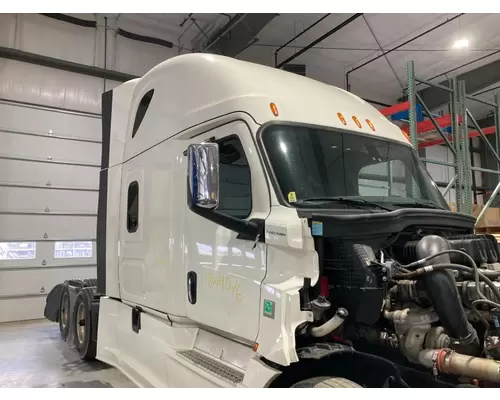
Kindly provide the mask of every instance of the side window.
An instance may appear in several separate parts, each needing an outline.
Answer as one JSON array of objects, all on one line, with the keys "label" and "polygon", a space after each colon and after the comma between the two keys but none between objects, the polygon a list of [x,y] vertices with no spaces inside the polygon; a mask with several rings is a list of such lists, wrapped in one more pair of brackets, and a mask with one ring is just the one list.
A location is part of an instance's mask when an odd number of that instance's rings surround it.
[{"label": "side window", "polygon": [[220,203],[217,211],[223,214],[232,216],[237,218],[244,219],[249,216],[252,208],[251,183],[251,177],[250,168],[240,140],[237,136],[231,136],[217,141],[219,148],[219,155],[220,161],[219,170],[220,178],[219,197]]},{"label": "side window", "polygon": [[139,218],[139,186],[137,181],[133,181],[135,182],[130,183],[128,190],[127,211],[127,228],[128,232],[132,233],[136,232],[138,228]]},{"label": "side window", "polygon": [[149,106],[151,102],[154,93],[154,89],[152,89],[146,93],[141,100],[138,107],[135,118],[133,128],[132,135],[133,139],[136,134],[138,129],[141,124]]}]

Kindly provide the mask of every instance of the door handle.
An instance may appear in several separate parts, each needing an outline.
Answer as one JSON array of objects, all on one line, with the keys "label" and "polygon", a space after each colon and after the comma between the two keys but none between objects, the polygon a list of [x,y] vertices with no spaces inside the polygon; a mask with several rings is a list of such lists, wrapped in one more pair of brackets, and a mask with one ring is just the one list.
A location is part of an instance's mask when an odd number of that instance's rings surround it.
[{"label": "door handle", "polygon": [[189,271],[187,275],[187,283],[188,299],[191,304],[195,304],[197,299],[197,276],[196,272],[192,271]]}]

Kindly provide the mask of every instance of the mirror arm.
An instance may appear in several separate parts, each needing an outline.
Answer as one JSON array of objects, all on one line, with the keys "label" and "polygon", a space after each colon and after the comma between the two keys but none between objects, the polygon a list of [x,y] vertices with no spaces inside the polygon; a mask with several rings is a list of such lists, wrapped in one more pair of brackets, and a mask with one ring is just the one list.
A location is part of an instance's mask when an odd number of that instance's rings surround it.
[{"label": "mirror arm", "polygon": [[251,240],[255,240],[258,238],[260,242],[264,241],[264,220],[244,220],[220,213],[191,204],[188,204],[191,211],[200,216],[237,233],[239,239]]}]

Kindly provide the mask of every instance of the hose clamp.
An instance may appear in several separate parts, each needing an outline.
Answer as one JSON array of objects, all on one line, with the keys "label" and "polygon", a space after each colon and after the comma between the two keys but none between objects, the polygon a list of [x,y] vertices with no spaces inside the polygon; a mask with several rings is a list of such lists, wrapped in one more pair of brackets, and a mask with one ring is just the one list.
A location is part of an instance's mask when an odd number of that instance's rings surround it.
[{"label": "hose clamp", "polygon": [[438,375],[437,363],[438,355],[438,351],[434,351],[431,358],[432,366],[432,372],[435,379],[437,379]]},{"label": "hose clamp", "polygon": [[456,338],[450,337],[451,341],[454,345],[469,345],[473,343],[477,339],[477,335],[475,330],[471,329],[471,331],[466,337],[462,338]]}]

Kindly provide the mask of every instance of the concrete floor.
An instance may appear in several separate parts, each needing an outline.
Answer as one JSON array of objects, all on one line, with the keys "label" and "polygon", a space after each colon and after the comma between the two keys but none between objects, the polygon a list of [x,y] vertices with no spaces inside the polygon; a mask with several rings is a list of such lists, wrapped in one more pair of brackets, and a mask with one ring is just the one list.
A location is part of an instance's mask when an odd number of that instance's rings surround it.
[{"label": "concrete floor", "polygon": [[131,381],[116,369],[100,362],[84,362],[80,360],[78,354],[65,343],[60,337],[58,325],[46,320],[39,320],[16,323],[8,323],[0,324],[0,388],[43,388],[57,388],[61,387],[74,388],[84,388],[93,387],[97,388],[116,387],[125,388],[136,387]]}]

